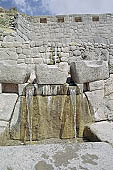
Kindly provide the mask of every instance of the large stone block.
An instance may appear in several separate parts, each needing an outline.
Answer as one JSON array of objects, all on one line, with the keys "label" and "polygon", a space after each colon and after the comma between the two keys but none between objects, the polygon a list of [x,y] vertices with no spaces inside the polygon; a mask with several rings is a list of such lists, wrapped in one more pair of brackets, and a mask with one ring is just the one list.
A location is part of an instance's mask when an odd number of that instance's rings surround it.
[{"label": "large stone block", "polygon": [[105,106],[106,110],[105,110],[108,115],[108,120],[113,120],[113,76],[111,73],[109,78],[110,79],[108,79],[104,81],[105,83],[104,91],[105,99],[104,98],[105,102]]},{"label": "large stone block", "polygon": [[24,66],[19,66],[15,65],[17,66],[6,64],[4,64],[0,63],[0,83],[9,83],[20,84],[25,82],[27,78],[27,71],[26,66],[22,67]]},{"label": "large stone block", "polygon": [[94,114],[90,106],[86,96],[85,94],[77,94],[76,99],[76,122],[77,136],[81,138],[82,136],[83,138],[83,132],[85,125],[89,123],[90,121],[90,123],[94,121],[93,119],[94,115]]},{"label": "large stone block", "polygon": [[8,130],[9,124],[9,123],[5,121],[0,121],[0,135],[4,133],[7,128]]},{"label": "large stone block", "polygon": [[84,132],[84,136],[90,140],[91,141],[96,141],[94,142],[99,141],[100,141],[109,143],[113,145],[113,122],[103,121],[101,122],[99,122],[91,124],[86,126]]},{"label": "large stone block", "polygon": [[21,97],[19,97],[15,105],[15,106],[12,116],[10,123],[10,134],[11,140],[15,135],[15,139],[20,139],[20,126],[21,112]]},{"label": "large stone block", "polygon": [[66,83],[67,79],[68,73],[67,71],[61,71],[63,70],[59,68],[53,65],[54,66],[42,65],[37,65],[36,70],[37,83],[40,84],[62,84]]},{"label": "large stone block", "polygon": [[17,94],[10,94],[6,93],[8,94],[0,94],[0,120],[7,121],[9,121],[13,112],[14,107],[18,96]]},{"label": "large stone block", "polygon": [[100,90],[98,90],[90,92],[85,92],[85,96],[86,95],[89,102],[89,104],[92,109],[94,113],[94,117],[95,121],[107,120],[107,116],[108,116],[104,109],[105,108],[104,103],[104,89]]},{"label": "large stone block", "polygon": [[101,81],[90,82],[89,85],[89,90],[91,91],[100,90],[104,89],[104,80],[99,80]]},{"label": "large stone block", "polygon": [[109,76],[108,62],[106,61],[100,61],[94,60],[92,61],[79,61],[71,63],[71,75],[74,82],[77,83],[81,84],[82,83],[91,82],[99,80],[107,79]]},{"label": "large stone block", "polygon": [[[37,140],[53,138],[74,138],[75,136],[75,127],[76,125],[74,121],[74,117],[75,113],[73,109],[73,104],[71,100],[70,96],[62,95],[63,96],[60,95],[56,96],[34,96],[31,100],[30,102],[29,113],[28,112],[27,107],[27,103],[26,98],[22,96],[18,102],[16,103],[14,113],[11,120],[10,129],[12,139],[18,139],[24,142],[29,141],[32,134],[32,140]],[[32,127],[30,132],[30,126],[31,128],[30,122],[32,122]],[[30,117],[27,115],[30,113]]]},{"label": "large stone block", "polygon": [[101,170],[112,170],[113,168],[113,148],[109,144],[102,142],[94,143],[96,142],[76,143],[58,143],[52,142],[53,144],[50,143],[45,145],[46,144],[24,146],[15,146],[0,147],[0,169],[3,170],[59,170],[57,169],[66,170],[64,169],[73,170],[81,170],[85,169],[90,170],[96,170],[94,169]]},{"label": "large stone block", "polygon": [[113,93],[113,74],[110,74],[110,77],[106,80],[104,81],[105,85],[104,89],[105,87],[105,96],[108,96]]}]

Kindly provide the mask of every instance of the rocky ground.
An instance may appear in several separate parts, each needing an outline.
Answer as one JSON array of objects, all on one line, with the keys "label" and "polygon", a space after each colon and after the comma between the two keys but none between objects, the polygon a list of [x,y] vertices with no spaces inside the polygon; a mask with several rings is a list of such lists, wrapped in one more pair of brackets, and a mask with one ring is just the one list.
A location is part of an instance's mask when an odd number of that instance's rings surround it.
[{"label": "rocky ground", "polygon": [[13,146],[0,147],[0,170],[84,170],[113,170],[113,150],[112,146],[108,144],[103,142],[101,144],[100,142],[96,143],[80,143],[82,144],[67,142],[69,143],[62,142],[64,143],[50,144],[31,145],[23,146]]}]

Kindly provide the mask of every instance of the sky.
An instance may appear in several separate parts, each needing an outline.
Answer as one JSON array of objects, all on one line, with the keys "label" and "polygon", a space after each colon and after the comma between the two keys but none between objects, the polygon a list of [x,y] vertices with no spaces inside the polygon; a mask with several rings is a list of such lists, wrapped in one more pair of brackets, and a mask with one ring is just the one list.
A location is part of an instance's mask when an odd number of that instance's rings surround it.
[{"label": "sky", "polygon": [[38,15],[50,15],[67,14],[77,14],[84,13],[82,14],[95,13],[113,13],[113,0],[0,0],[0,6],[6,8],[16,7],[19,11],[26,14],[35,16]]}]

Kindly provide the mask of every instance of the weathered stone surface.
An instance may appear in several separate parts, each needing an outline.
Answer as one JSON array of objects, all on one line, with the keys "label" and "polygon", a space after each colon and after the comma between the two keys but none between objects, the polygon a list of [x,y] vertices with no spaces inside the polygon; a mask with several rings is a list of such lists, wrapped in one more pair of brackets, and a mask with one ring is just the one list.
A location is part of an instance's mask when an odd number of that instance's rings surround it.
[{"label": "weathered stone surface", "polygon": [[0,62],[0,83],[9,83],[20,84],[25,82],[27,78],[27,70],[25,65],[24,67],[15,65],[14,67],[14,65],[2,64]]},{"label": "weathered stone surface", "polygon": [[[69,95],[70,94],[69,89],[69,85],[68,84],[62,85],[38,85],[38,87],[35,83],[36,90],[36,94],[44,96],[49,96],[64,95]],[[76,87],[75,88],[76,90]]]},{"label": "weathered stone surface", "polygon": [[101,122],[99,122],[87,125],[85,128],[84,133],[84,137],[85,137],[91,141],[100,141],[109,143],[113,145],[113,122],[103,121]]},{"label": "weathered stone surface", "polygon": [[110,74],[113,74],[113,59],[110,59],[109,64],[109,70]]},{"label": "weathered stone surface", "polygon": [[69,66],[72,62],[75,62],[83,60],[81,56],[72,56],[74,57],[70,57],[68,60],[68,62]]},{"label": "weathered stone surface", "polygon": [[90,105],[91,105],[92,108],[94,112],[94,117],[95,121],[107,120],[108,114],[105,112],[104,107],[105,109],[104,102],[104,89],[100,90],[98,90],[90,92],[85,92],[85,96],[86,95]]},{"label": "weathered stone surface", "polygon": [[110,74],[110,77],[106,80],[104,81],[105,85],[105,96],[108,96],[113,93],[113,74]]},{"label": "weathered stone surface", "polygon": [[101,90],[104,89],[104,80],[99,80],[101,81],[90,82],[89,85],[89,91]]},{"label": "weathered stone surface", "polygon": [[25,63],[25,59],[18,59],[17,64],[21,64]]},{"label": "weathered stone surface", "polygon": [[108,116],[108,120],[113,120],[113,103],[112,105],[113,101],[113,93],[108,96],[105,96],[105,100],[104,98],[105,102],[105,111]]},{"label": "weathered stone surface", "polygon": [[100,59],[104,61],[109,61],[109,53],[107,49],[102,49],[101,52]]},{"label": "weathered stone surface", "polygon": [[85,95],[83,94],[78,94],[76,97],[76,122],[77,136],[79,137],[83,137],[83,131],[86,124],[91,122],[94,120],[93,116],[94,118],[94,114],[92,109],[91,106],[90,106],[88,101]]},{"label": "weathered stone surface", "polygon": [[75,62],[71,63],[71,75],[75,83],[82,83],[91,82],[99,80],[107,79],[109,77],[108,62],[106,61],[77,61],[79,62]]},{"label": "weathered stone surface", "polygon": [[[60,96],[59,95],[57,96],[35,96],[33,97],[29,112],[30,112],[30,119],[32,123],[32,139],[34,140],[38,140],[50,138],[74,138],[75,136],[74,114],[75,114],[71,100],[69,96],[64,95]],[[22,96],[20,100],[21,100],[20,107],[17,102],[14,112],[11,123],[11,127],[14,127],[12,132],[11,133],[12,139],[19,139],[25,142],[26,140],[30,140],[29,123],[28,112],[26,104],[26,98]],[[19,112],[21,112],[21,119],[19,119]],[[21,110],[18,109],[20,108]]]},{"label": "weathered stone surface", "polygon": [[18,95],[16,94],[10,94],[6,93],[8,94],[0,94],[0,120],[9,121],[11,117],[15,104],[18,97]]},{"label": "weathered stone surface", "polygon": [[108,116],[108,120],[113,120],[113,75],[111,74],[110,73],[110,78],[105,81],[105,85],[104,89],[105,89],[104,91],[105,95],[104,93],[105,96],[105,100],[104,98],[105,102],[105,111]]},{"label": "weathered stone surface", "polygon": [[14,135],[15,137],[15,139],[20,139],[20,126],[21,112],[21,97],[19,97],[15,104],[14,110],[13,111],[11,120],[9,125],[10,135],[11,139],[12,139]]},{"label": "weathered stone surface", "polygon": [[93,170],[98,169],[98,170],[102,169],[107,170],[112,170],[113,168],[113,162],[112,164],[113,156],[113,149],[109,144],[103,143],[98,143],[91,143],[75,144],[77,143],[69,144],[50,144],[46,145],[42,144],[38,146],[26,146],[4,147],[0,147],[0,169],[3,170],[21,170],[19,169],[26,170],[56,170],[60,169],[65,170],[63,169],[76,170],[85,169],[89,170]]},{"label": "weathered stone surface", "polygon": [[70,69],[69,65],[67,65],[69,64],[65,62],[61,62],[58,64],[58,68],[63,72],[67,72],[68,73]]},{"label": "weathered stone surface", "polygon": [[[4,133],[7,128],[8,130],[9,126],[9,122],[4,121],[0,121],[0,135]],[[1,142],[0,141],[0,143],[1,143]]]},{"label": "weathered stone surface", "polygon": [[2,84],[0,82],[0,95],[2,92]]},{"label": "weathered stone surface", "polygon": [[9,134],[9,122],[4,121],[0,121],[0,146],[5,146],[6,145],[8,140],[9,140],[10,136],[9,138],[10,135]]},{"label": "weathered stone surface", "polygon": [[37,83],[40,84],[62,84],[66,83],[68,72],[64,72],[57,67],[55,66],[39,65],[38,66],[37,64],[36,69]]}]

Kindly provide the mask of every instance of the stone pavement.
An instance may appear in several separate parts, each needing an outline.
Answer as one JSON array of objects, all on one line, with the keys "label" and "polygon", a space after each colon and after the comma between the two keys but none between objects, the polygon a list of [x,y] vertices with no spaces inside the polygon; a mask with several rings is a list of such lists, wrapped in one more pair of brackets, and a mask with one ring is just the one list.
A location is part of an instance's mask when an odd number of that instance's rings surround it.
[{"label": "stone pavement", "polygon": [[22,146],[14,146],[0,147],[0,170],[113,170],[113,150],[112,146],[108,144],[103,142],[104,143],[83,143],[79,144],[77,143],[47,144],[34,145]]}]

